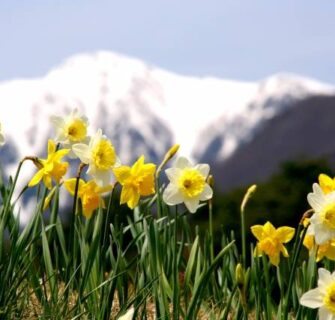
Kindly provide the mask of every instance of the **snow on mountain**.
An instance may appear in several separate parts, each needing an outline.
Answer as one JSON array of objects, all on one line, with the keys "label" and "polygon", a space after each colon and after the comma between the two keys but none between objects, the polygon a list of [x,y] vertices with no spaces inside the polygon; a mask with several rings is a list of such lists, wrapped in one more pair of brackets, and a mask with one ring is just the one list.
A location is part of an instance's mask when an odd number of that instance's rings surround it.
[{"label": "snow on mountain", "polygon": [[[226,159],[260,127],[265,120],[272,117],[291,105],[292,99],[299,99],[313,93],[324,94],[334,93],[334,88],[312,80],[293,75],[279,74],[259,82],[241,82],[207,77],[201,78],[178,75],[146,64],[139,60],[109,52],[102,51],[92,54],[81,54],[73,56],[41,78],[33,79],[23,79],[0,83],[0,117],[8,143],[4,148],[0,149],[0,157],[6,172],[13,174],[20,159],[27,155],[45,156],[47,139],[54,135],[49,119],[50,115],[65,115],[76,107],[89,118],[92,134],[100,127],[113,142],[123,164],[129,164],[143,153],[149,161],[159,162],[168,148],[178,142],[181,146],[180,154],[194,157],[198,159],[215,160]],[[21,175],[21,186],[27,183],[35,170],[31,164],[26,164]]]},{"label": "snow on mountain", "polygon": [[307,78],[292,74],[281,73],[272,76],[259,82],[258,88],[254,96],[245,106],[243,111],[228,120],[223,115],[211,124],[199,134],[201,140],[205,137],[204,148],[194,151],[194,156],[202,161],[212,162],[218,162],[223,161],[231,156],[237,148],[251,140],[254,136],[262,127],[265,122],[277,116],[291,107],[294,106],[294,102],[301,100],[313,95],[335,95],[335,87]]}]

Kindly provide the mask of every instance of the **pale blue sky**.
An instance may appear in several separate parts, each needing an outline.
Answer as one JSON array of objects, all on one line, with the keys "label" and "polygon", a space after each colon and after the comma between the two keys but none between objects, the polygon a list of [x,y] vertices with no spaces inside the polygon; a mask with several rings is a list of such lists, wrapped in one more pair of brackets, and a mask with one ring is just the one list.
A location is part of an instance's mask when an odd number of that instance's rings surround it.
[{"label": "pale blue sky", "polygon": [[313,77],[328,82],[335,83],[335,1],[331,0],[229,0],[69,0],[0,0],[0,80],[22,77],[31,77],[42,76],[51,68],[57,65],[70,55],[84,51],[111,50],[142,59],[150,63],[179,73],[202,76],[210,75],[227,78],[245,80],[258,80],[276,72],[284,71],[293,72]]}]

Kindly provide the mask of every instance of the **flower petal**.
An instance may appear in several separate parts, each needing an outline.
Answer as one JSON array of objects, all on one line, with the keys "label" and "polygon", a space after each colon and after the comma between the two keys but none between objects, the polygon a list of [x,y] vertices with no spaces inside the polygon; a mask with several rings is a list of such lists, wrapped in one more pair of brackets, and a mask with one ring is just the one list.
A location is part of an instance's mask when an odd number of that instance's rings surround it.
[{"label": "flower petal", "polygon": [[199,206],[199,200],[197,198],[193,198],[191,199],[185,199],[184,201],[185,205],[189,211],[191,213],[195,213],[197,210]]},{"label": "flower petal", "polygon": [[204,189],[202,193],[200,194],[199,199],[201,201],[205,201],[211,199],[213,195],[213,191],[211,187],[206,183],[204,187]]},{"label": "flower petal", "polygon": [[88,164],[90,161],[90,150],[88,145],[81,143],[77,143],[79,144],[75,144],[72,146],[72,150],[74,153],[83,163]]},{"label": "flower petal", "polygon": [[183,169],[187,167],[192,167],[192,165],[188,159],[184,157],[178,157],[174,165],[175,168]]},{"label": "flower petal", "polygon": [[36,185],[40,182],[43,177],[44,173],[44,170],[42,169],[38,171],[33,177],[28,184],[28,187],[32,187]]},{"label": "flower petal", "polygon": [[166,204],[171,205],[176,205],[182,203],[184,200],[182,195],[179,191],[179,190],[174,184],[170,183],[166,188],[163,193],[163,200]]},{"label": "flower petal", "polygon": [[251,231],[252,233],[258,241],[261,241],[263,238],[264,237],[263,232],[263,226],[261,225],[255,225],[251,227]]},{"label": "flower petal", "polygon": [[195,169],[199,171],[203,177],[204,176],[206,179],[209,173],[210,169],[210,168],[208,164],[199,164],[195,166]]},{"label": "flower petal", "polygon": [[316,288],[304,293],[300,299],[300,304],[307,307],[312,308],[320,308],[323,304],[323,300],[319,290],[319,288]]},{"label": "flower petal", "polygon": [[286,243],[290,241],[293,237],[295,233],[295,229],[294,228],[283,226],[285,227],[281,227],[276,230],[276,235],[278,239],[281,243]]}]

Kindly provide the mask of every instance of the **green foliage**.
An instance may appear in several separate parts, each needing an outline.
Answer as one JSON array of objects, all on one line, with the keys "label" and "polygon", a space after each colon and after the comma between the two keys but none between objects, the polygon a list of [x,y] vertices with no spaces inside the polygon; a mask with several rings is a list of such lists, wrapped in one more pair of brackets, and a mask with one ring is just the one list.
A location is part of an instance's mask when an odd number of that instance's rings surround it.
[{"label": "green foliage", "polygon": [[[257,184],[257,190],[250,200],[247,208],[245,217],[246,223],[246,230],[250,233],[250,226],[257,224],[263,224],[267,221],[271,221],[273,225],[278,227],[282,225],[297,226],[303,214],[309,207],[306,198],[307,194],[312,191],[312,184],[318,181],[318,174],[323,173],[333,176],[333,172],[330,168],[329,164],[323,159],[313,160],[290,161],[283,164],[277,173],[271,177],[266,181]],[[240,238],[240,209],[241,201],[249,185],[229,192],[221,194],[218,190],[214,196],[214,221],[215,231],[220,231],[221,225],[226,232],[234,231],[238,239]],[[206,212],[199,213],[195,217],[197,223],[201,224],[203,229],[207,227],[207,220]]]}]

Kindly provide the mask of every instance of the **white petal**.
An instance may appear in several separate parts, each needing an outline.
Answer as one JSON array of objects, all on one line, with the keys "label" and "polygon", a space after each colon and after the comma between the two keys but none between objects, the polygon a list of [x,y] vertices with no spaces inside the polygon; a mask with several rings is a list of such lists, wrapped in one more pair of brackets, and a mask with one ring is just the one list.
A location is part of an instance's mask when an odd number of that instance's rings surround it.
[{"label": "white petal", "polygon": [[309,193],[307,196],[308,203],[309,203],[311,207],[316,211],[314,212],[320,212],[322,209],[324,205],[325,201],[324,202],[324,197],[314,193]]},{"label": "white petal", "polygon": [[319,320],[335,320],[335,316],[324,307],[321,307],[319,310]]},{"label": "white petal", "polygon": [[197,198],[195,199],[190,199],[184,200],[185,205],[189,211],[189,212],[194,213],[196,212],[199,206],[199,199]]},{"label": "white petal", "polygon": [[181,169],[183,169],[187,167],[192,167],[192,165],[188,159],[184,157],[179,157],[178,159],[177,157],[176,163],[175,161],[174,167]]},{"label": "white petal", "polygon": [[[113,175],[111,170],[95,170],[94,174],[90,173],[92,176],[95,180],[98,186],[103,187],[110,185],[112,183],[112,179]],[[89,172],[87,172],[88,173],[89,175]]]},{"label": "white petal", "polygon": [[203,191],[200,196],[200,201],[205,201],[211,199],[213,195],[213,191],[210,186],[206,183]]},{"label": "white petal", "polygon": [[83,163],[88,164],[90,161],[90,150],[88,145],[81,143],[77,143],[79,144],[74,144],[72,147],[72,149],[75,154]]},{"label": "white petal", "polygon": [[177,182],[179,178],[182,171],[180,170],[182,169],[176,168],[168,168],[170,169],[166,169],[165,172],[167,176],[170,181],[171,182],[177,184]]},{"label": "white petal", "polygon": [[199,171],[203,177],[207,178],[210,170],[210,168],[208,164],[199,164],[195,166],[195,169]]},{"label": "white petal", "polygon": [[171,205],[175,205],[179,204],[183,202],[183,197],[179,190],[175,185],[170,183],[166,188],[163,193],[163,200],[166,204]]},{"label": "white petal", "polygon": [[63,128],[65,124],[64,119],[62,117],[56,116],[50,116],[50,122],[57,128]]},{"label": "white petal", "polygon": [[302,296],[300,299],[300,304],[307,307],[312,308],[318,308],[322,306],[323,304],[323,298],[320,293],[319,288],[317,288],[309,291],[302,295]]},{"label": "white petal", "polygon": [[314,225],[315,239],[316,244],[320,245],[323,244],[334,237],[335,235],[335,231],[324,225],[319,223]]},{"label": "white petal", "polygon": [[318,284],[319,290],[322,290],[328,286],[329,286],[330,283],[334,282],[334,280],[330,272],[327,270],[323,268],[319,268],[318,271]]},{"label": "white petal", "polygon": [[134,309],[132,306],[126,313],[126,314],[118,318],[118,320],[132,320],[133,318],[134,313]]}]

